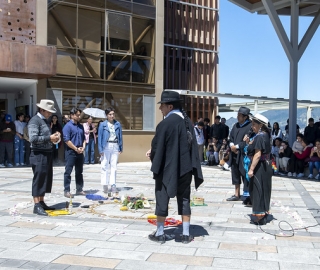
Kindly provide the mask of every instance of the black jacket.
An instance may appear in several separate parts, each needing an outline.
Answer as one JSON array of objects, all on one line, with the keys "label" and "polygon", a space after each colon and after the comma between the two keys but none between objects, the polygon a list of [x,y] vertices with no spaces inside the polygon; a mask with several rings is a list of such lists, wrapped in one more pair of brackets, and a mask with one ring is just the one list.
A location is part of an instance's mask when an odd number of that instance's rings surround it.
[{"label": "black jacket", "polygon": [[304,132],[304,136],[309,142],[310,143],[314,144],[316,139],[317,139],[316,135],[317,127],[315,125],[312,127],[308,125],[309,126],[305,127]]},{"label": "black jacket", "polygon": [[198,154],[198,148],[193,126],[190,120],[189,123],[189,129],[193,137],[192,144],[190,150],[187,140],[187,132],[184,119],[177,114],[173,113],[158,124],[155,135],[151,144],[151,157],[152,165],[151,170],[154,174],[154,179],[159,179],[159,175],[162,176],[162,182],[166,189],[168,196],[172,198],[177,195],[178,179],[187,173],[192,171],[195,181],[195,186],[196,190],[202,183],[203,179],[200,162]]},{"label": "black jacket", "polygon": [[231,152],[231,165],[234,165],[239,166],[240,171],[245,177],[245,171],[243,166],[243,162],[244,154],[243,150],[246,144],[247,143],[243,141],[244,136],[250,134],[251,128],[251,122],[249,121],[243,126],[241,128],[239,123],[234,124],[234,125],[230,133],[230,143],[234,143],[234,145],[239,145],[239,150],[237,155],[233,152]]}]

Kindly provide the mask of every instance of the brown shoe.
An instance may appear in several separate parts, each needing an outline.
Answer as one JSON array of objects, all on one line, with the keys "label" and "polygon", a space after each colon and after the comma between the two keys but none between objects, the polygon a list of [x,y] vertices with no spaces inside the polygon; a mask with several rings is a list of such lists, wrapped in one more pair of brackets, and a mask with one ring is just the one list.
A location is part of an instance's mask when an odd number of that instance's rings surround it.
[{"label": "brown shoe", "polygon": [[64,195],[66,198],[73,198],[74,197],[73,194],[72,194],[69,192],[65,192]]},{"label": "brown shoe", "polygon": [[87,194],[83,191],[77,191],[76,194],[77,195],[85,196]]}]

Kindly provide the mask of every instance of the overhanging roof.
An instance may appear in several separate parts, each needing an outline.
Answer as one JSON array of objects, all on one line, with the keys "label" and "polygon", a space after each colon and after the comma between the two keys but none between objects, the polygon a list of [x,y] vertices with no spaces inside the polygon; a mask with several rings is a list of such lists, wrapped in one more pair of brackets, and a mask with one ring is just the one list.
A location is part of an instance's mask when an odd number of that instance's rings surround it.
[{"label": "overhanging roof", "polygon": [[[248,11],[253,13],[256,12],[259,14],[266,14],[266,11],[263,4],[261,0],[228,0],[231,2]],[[299,0],[297,4],[299,7],[299,15],[302,16],[315,16],[318,11],[320,7],[320,0]],[[291,1],[293,0],[274,0],[272,1],[276,10],[279,15],[290,15],[291,9]]]}]

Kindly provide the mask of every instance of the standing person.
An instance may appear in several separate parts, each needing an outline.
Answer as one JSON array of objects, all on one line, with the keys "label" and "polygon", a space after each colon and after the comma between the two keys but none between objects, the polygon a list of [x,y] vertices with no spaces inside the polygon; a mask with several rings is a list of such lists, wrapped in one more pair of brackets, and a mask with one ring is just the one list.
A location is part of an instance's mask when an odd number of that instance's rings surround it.
[{"label": "standing person", "polygon": [[223,136],[223,128],[224,128],[221,124],[220,120],[221,118],[218,114],[216,117],[215,115],[214,124],[211,126],[210,131],[210,138],[217,137],[221,144],[224,137]]},{"label": "standing person", "polygon": [[58,143],[61,139],[61,134],[58,132],[51,134],[50,125],[46,122],[52,113],[56,113],[56,109],[54,107],[54,102],[51,100],[41,100],[40,103],[36,104],[39,109],[37,114],[31,118],[28,124],[28,132],[31,150],[30,157],[30,162],[34,176],[33,175],[32,190],[32,194],[34,202],[34,209],[32,213],[45,216],[49,215],[44,210],[53,210],[56,208],[48,207],[44,201],[45,193],[51,193],[53,176],[52,153],[52,143]]},{"label": "standing person", "polygon": [[[223,139],[222,140],[226,138],[228,139],[229,135],[229,127],[230,126],[226,125],[226,118],[221,118],[222,132],[221,130],[222,134],[223,135],[221,135]],[[221,142],[222,144],[222,141]]]},{"label": "standing person", "polygon": [[96,138],[97,130],[94,123],[92,123],[93,119],[91,116],[90,116],[87,121],[87,122],[83,124],[85,135],[86,140],[85,159],[84,164],[89,164],[89,162],[92,164],[96,163],[95,162],[95,150]]},{"label": "standing person", "polygon": [[308,126],[305,127],[304,132],[304,137],[307,138],[307,139],[310,143],[315,144],[315,140],[317,139],[316,134],[316,126],[314,124],[314,120],[313,118],[309,118],[308,121]]},{"label": "standing person", "polygon": [[26,165],[30,165],[30,159],[29,161],[30,153],[30,142],[28,132],[28,124],[30,120],[30,115],[26,115],[25,117],[25,121],[26,125],[23,130],[23,138],[25,141],[25,163]]},{"label": "standing person", "polygon": [[[116,181],[116,177],[117,165],[119,154],[121,154],[123,150],[122,129],[121,124],[115,118],[114,108],[110,107],[105,110],[105,112],[107,119],[99,125],[98,136],[98,146],[99,152],[101,156],[101,185],[103,186],[103,190],[106,194],[110,190],[114,198],[117,194]],[[107,175],[110,174],[110,177]]]},{"label": "standing person", "polygon": [[233,127],[230,134],[230,138],[231,156],[230,158],[231,166],[232,184],[235,185],[235,194],[226,200],[229,201],[236,201],[240,200],[240,186],[243,181],[243,196],[245,197],[249,196],[249,182],[245,179],[246,171],[245,173],[243,158],[244,160],[244,154],[242,150],[246,144],[243,140],[245,135],[249,135],[251,128],[251,123],[249,119],[250,109],[244,107],[240,107],[238,111],[237,118],[238,122]]},{"label": "standing person", "polygon": [[11,115],[7,114],[6,114],[4,119],[5,120],[0,122],[0,168],[4,168],[5,166],[5,154],[7,154],[7,166],[9,167],[13,167],[12,162],[13,148],[13,144],[16,132],[15,125],[12,121],[12,119]]},{"label": "standing person", "polygon": [[200,186],[203,180],[196,139],[192,123],[181,107],[179,93],[172,91],[163,91],[161,97],[160,106],[159,108],[165,118],[157,126],[155,135],[151,144],[151,149],[147,151],[146,156],[150,158],[152,163],[151,171],[153,172],[155,181],[155,186],[156,208],[155,213],[157,216],[157,231],[153,234],[149,234],[149,239],[159,243],[163,243],[171,238],[164,234],[164,224],[165,220],[168,215],[168,206],[170,198],[177,197],[178,210],[178,214],[182,216],[182,221],[183,231],[181,239],[182,243],[186,244],[192,241],[193,237],[189,232],[191,213],[190,202],[190,198],[192,175],[194,175],[196,189]]},{"label": "standing person", "polygon": [[270,159],[271,145],[271,136],[268,127],[268,119],[264,116],[260,114],[255,114],[252,118],[252,130],[255,135],[250,142],[248,136],[246,141],[248,144],[248,155],[251,160],[251,162],[248,173],[250,180],[249,192],[252,204],[252,222],[257,225],[265,225],[267,222],[267,216],[270,209],[270,204],[272,184],[272,168]]},{"label": "standing person", "polygon": [[17,166],[23,166],[24,164],[25,147],[25,143],[23,137],[23,130],[26,125],[26,124],[24,121],[24,114],[22,113],[18,113],[17,115],[17,119],[14,123],[16,127],[16,134],[14,142],[15,154],[14,158],[16,167]]},{"label": "standing person", "polygon": [[83,189],[84,184],[83,179],[83,169],[84,153],[86,145],[83,125],[79,123],[80,116],[82,111],[77,108],[73,108],[70,112],[71,120],[64,126],[63,131],[63,139],[67,146],[65,161],[64,186],[64,196],[68,198],[72,198],[73,196],[70,191],[71,175],[74,166],[75,168],[76,195],[86,195]]},{"label": "standing person", "polygon": [[[58,116],[56,115],[52,115],[51,122],[50,126],[52,134],[56,133],[57,132],[62,133],[62,127],[58,121]],[[55,164],[59,163],[59,148],[61,144],[60,142],[59,144],[57,144],[53,145],[53,161]]]},{"label": "standing person", "polygon": [[194,128],[195,133],[198,146],[198,150],[200,162],[203,162],[204,156],[204,122],[201,121],[197,123],[197,124]]},{"label": "standing person", "polygon": [[205,147],[207,150],[208,145],[211,140],[210,135],[210,119],[208,118],[204,118],[204,128],[203,128],[205,143]]}]

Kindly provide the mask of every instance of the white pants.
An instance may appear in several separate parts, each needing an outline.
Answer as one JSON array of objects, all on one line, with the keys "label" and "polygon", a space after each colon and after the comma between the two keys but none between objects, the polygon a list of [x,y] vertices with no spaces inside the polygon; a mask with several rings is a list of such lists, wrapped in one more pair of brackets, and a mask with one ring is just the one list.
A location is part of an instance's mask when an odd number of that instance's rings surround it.
[{"label": "white pants", "polygon": [[279,158],[279,164],[281,169],[285,171],[287,171],[288,163],[288,162],[290,158],[286,157],[282,157],[284,158]]},{"label": "white pants", "polygon": [[101,157],[101,185],[115,185],[116,183],[116,177],[117,165],[119,153],[119,147],[117,143],[107,143],[102,156]]}]

